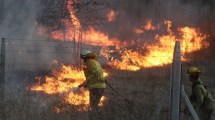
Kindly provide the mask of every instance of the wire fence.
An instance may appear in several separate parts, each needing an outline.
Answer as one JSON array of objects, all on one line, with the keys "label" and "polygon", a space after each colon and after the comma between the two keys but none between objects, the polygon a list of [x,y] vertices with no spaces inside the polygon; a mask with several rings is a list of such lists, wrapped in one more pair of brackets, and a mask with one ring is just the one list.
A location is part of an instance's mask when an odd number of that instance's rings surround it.
[{"label": "wire fence", "polygon": [[[86,48],[99,54],[101,47],[97,47],[88,45],[83,45],[80,47],[75,46],[73,42],[69,41],[36,40],[16,39],[12,39],[6,38],[6,47],[5,54],[6,58],[5,67],[5,110],[7,120],[39,120],[37,119],[46,120],[63,120],[78,119],[89,120],[89,111],[80,111],[72,105],[64,103],[63,98],[58,95],[51,95],[41,92],[30,91],[31,86],[38,82],[35,77],[52,76],[52,70],[60,68],[61,64],[70,65],[81,65],[80,54],[81,49]],[[142,67],[139,71],[121,70],[115,69],[105,64],[108,60],[100,56],[99,61],[107,72],[108,71],[109,76],[107,78],[110,83],[113,87],[116,90],[131,102],[125,100],[109,88],[106,89],[105,94],[107,99],[102,107],[101,106],[102,114],[101,112],[102,119],[107,120],[111,119],[116,120],[135,120],[139,119],[148,120],[157,106],[159,102],[169,88],[170,86],[171,63],[160,66],[148,67]],[[187,68],[191,66],[198,66],[203,72],[202,79],[214,96],[215,94],[215,89],[212,87],[215,85],[214,76],[215,67],[214,56],[207,55],[212,53],[208,50],[204,50],[195,53],[183,54],[188,60],[182,62],[182,84],[184,84],[188,95],[190,92],[190,84],[186,72]],[[169,101],[166,101],[158,117],[159,120],[165,120],[169,118]],[[184,105],[182,100],[180,119],[185,119],[183,112]],[[158,53],[155,58],[163,59],[168,57]],[[59,109],[64,110],[61,112],[55,112]],[[39,84],[44,84],[45,80]]]}]

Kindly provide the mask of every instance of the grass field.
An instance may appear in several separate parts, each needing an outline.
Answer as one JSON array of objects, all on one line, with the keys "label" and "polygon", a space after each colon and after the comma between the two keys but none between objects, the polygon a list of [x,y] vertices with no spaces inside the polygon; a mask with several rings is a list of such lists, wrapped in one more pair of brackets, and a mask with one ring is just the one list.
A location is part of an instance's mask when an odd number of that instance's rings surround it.
[{"label": "grass field", "polygon": [[[157,107],[158,104],[170,86],[171,65],[165,65],[167,66],[158,67],[144,68],[138,71],[134,71],[116,70],[108,66],[103,66],[103,68],[109,72],[108,80],[115,90],[119,92],[123,96],[129,100],[129,102],[123,98],[118,95],[108,87],[105,92],[106,99],[103,106],[101,107],[101,111],[102,111],[100,115],[103,120],[149,120],[152,114]],[[30,91],[30,87],[35,81],[35,77],[50,74],[50,71],[39,69],[38,70],[38,66],[29,66],[33,68],[31,70],[28,66],[28,69],[25,68],[21,70],[12,69],[11,66],[7,66],[6,74],[5,89],[5,103],[4,103],[6,119],[9,120],[89,120],[89,111],[81,111],[75,106],[65,103],[60,95],[49,95],[45,93],[41,92]],[[215,96],[215,87],[214,89],[215,82],[214,77],[215,79],[215,62],[206,60],[198,61],[193,60],[189,62],[182,62],[182,70],[181,81],[185,86],[185,90],[189,96],[190,92],[190,88],[191,84],[188,79],[186,72],[188,67],[194,65],[199,67],[203,71],[202,78],[203,82],[207,85],[212,94]],[[163,106],[161,111],[158,117],[159,120],[167,120],[169,115],[169,101],[166,101]],[[185,117],[183,113],[184,106],[184,102],[185,101],[181,100],[181,109],[180,120],[190,119]],[[64,110],[58,113],[55,109],[59,109]]]}]

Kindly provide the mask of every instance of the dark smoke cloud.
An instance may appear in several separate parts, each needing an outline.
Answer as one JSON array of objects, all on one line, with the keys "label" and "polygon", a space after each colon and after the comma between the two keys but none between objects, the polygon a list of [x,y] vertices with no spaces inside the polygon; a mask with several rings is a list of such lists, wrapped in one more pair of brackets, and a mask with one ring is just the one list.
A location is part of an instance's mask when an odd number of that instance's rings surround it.
[{"label": "dark smoke cloud", "polygon": [[[153,41],[154,35],[161,32],[165,32],[165,28],[163,28],[163,21],[167,19],[171,20],[173,29],[177,28],[179,26],[188,26],[199,27],[205,32],[209,31],[215,36],[214,30],[215,12],[215,2],[212,0],[199,0],[195,2],[192,0],[167,0],[165,1],[159,0],[102,0],[109,3],[109,8],[117,12],[117,15],[115,20],[111,22],[108,22],[102,26],[98,26],[98,29],[109,35],[110,38],[117,38],[122,41],[140,40],[144,42],[145,41]],[[50,13],[53,5],[57,5],[62,4],[61,8],[62,7],[66,7],[62,5],[67,2],[65,0],[0,0],[0,18],[1,16],[0,25],[0,37],[16,38],[37,39],[37,38],[42,39],[36,33],[36,28],[35,22],[44,26],[48,26],[53,25],[55,21],[61,21],[58,17],[62,18],[65,16],[61,16],[60,12],[55,10],[57,17],[51,15],[47,20],[42,18],[42,16],[46,16]],[[146,32],[144,35],[139,35],[139,36],[134,33],[134,28],[142,27],[147,19],[152,19],[153,24],[156,26],[161,26],[160,30]],[[54,58],[47,55],[44,55],[38,58],[43,58],[45,59]],[[37,48],[35,44],[34,50],[45,50],[48,48]],[[34,55],[31,60],[32,61],[39,56]],[[55,28],[61,27],[57,24],[56,24]],[[213,26],[209,25],[213,22]],[[33,50],[30,47],[29,50]],[[32,43],[34,45],[33,41]]]},{"label": "dark smoke cloud", "polygon": [[[158,0],[134,0],[136,1],[128,0],[107,0],[110,8],[114,10],[118,13],[115,21],[105,24],[101,29],[112,37],[116,37],[122,40],[130,40],[137,39],[133,31],[133,27],[139,27],[144,25],[146,19],[152,19],[155,26],[162,23],[164,19],[170,19],[175,26],[186,26],[186,25],[199,27],[202,21],[208,21],[210,22],[215,20],[215,2],[212,0],[200,0],[196,1],[190,0],[168,0],[164,1]],[[60,1],[58,0],[36,0],[0,0],[0,11],[1,9],[0,16],[1,17],[0,24],[0,36],[5,37],[12,36],[27,37],[31,37],[36,34],[35,23],[43,23],[40,17],[46,15],[54,4],[64,4],[65,0]],[[44,4],[51,4],[45,6],[48,8],[44,8]]]},{"label": "dark smoke cloud", "polygon": [[[152,19],[154,25],[162,25],[163,21],[166,19],[171,20],[173,29],[178,27],[179,26],[185,26],[196,27],[200,28],[203,26],[205,26],[205,22],[209,24],[211,24],[214,20],[215,22],[215,2],[208,0],[207,1],[203,0],[196,1],[190,0],[168,0],[164,1],[158,0],[134,0],[136,1],[128,0],[109,0],[110,5],[111,9],[115,10],[118,14],[117,15],[116,20],[110,23],[107,23],[107,26],[105,26],[101,29],[107,33],[109,33],[110,37],[116,37],[123,41],[124,40],[137,40],[138,38],[135,34],[133,30],[134,27],[140,27],[144,25],[146,19]],[[161,32],[162,28],[160,31],[155,31],[157,32]]]}]

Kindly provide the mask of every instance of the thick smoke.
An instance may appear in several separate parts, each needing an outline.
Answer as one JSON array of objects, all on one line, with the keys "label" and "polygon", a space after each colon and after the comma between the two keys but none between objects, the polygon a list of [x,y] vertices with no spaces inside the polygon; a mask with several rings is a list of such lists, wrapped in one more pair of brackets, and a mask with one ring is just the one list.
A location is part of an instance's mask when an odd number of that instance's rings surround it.
[{"label": "thick smoke", "polygon": [[[39,71],[38,66],[32,63],[37,63],[40,65],[49,62],[58,58],[65,59],[65,55],[60,54],[59,53],[57,57],[55,52],[65,52],[62,46],[57,46],[58,44],[51,42],[43,42],[39,43],[31,40],[43,39],[42,37],[37,35],[37,31],[36,24],[41,22],[46,27],[46,19],[41,19],[40,16],[46,16],[47,12],[51,12],[49,8],[45,9],[43,5],[45,4],[49,7],[59,1],[66,2],[63,0],[0,0],[0,37],[4,37],[9,39],[13,38],[13,42],[8,41],[6,46],[7,50],[15,50],[14,52],[10,51],[6,51],[6,64],[9,64],[6,78],[7,79],[6,84],[7,88],[6,90],[10,98],[15,97],[14,98],[22,96],[20,91],[26,91],[22,89],[26,86],[27,82],[35,80],[32,76],[36,76],[35,70]],[[112,9],[117,12],[116,19],[99,27],[100,30],[109,35],[109,37],[117,38],[122,41],[138,40],[140,37],[150,41],[153,35],[157,33],[147,33],[147,36],[138,36],[134,33],[133,29],[136,27],[140,27],[144,25],[147,19],[152,19],[153,24],[157,26],[162,26],[164,20],[167,19],[171,20],[173,23],[173,29],[179,26],[191,26],[201,28],[204,32],[208,33],[212,36],[215,36],[215,4],[214,0],[144,0],[106,0],[109,4],[110,9]],[[13,70],[21,68],[25,70],[30,72],[28,73],[23,73],[23,71],[16,72]],[[44,52],[43,54],[39,54],[34,52],[30,53],[24,53],[21,51],[31,51]],[[41,46],[56,46],[55,48],[47,47],[38,47]],[[24,39],[30,41],[18,41],[18,39]],[[17,46],[18,44],[21,45],[28,45],[24,47]],[[54,18],[47,19],[47,21],[54,20],[55,16]],[[47,69],[47,66],[42,66],[42,69]],[[69,52],[66,56],[70,56]],[[16,94],[18,90],[20,94]],[[157,32],[162,32],[158,30]],[[25,63],[30,63],[26,65]],[[210,51],[214,51],[214,49]]]},{"label": "thick smoke", "polygon": [[34,25],[36,21],[35,20],[36,15],[38,10],[40,9],[39,7],[39,3],[38,1],[28,0],[1,0],[1,4],[2,8],[1,14],[0,31],[1,31],[0,36],[5,37],[9,37],[28,38],[32,38],[35,33],[36,30]]},{"label": "thick smoke", "polygon": [[56,53],[59,52],[65,52],[62,47],[60,42],[54,42],[51,40],[42,40],[47,38],[42,37],[37,34],[37,28],[36,26],[38,22],[38,16],[42,14],[47,14],[45,13],[41,13],[42,6],[44,2],[49,1],[47,0],[0,0],[0,41],[2,38],[6,38],[6,78],[5,85],[7,97],[11,97],[8,99],[14,99],[23,96],[20,94],[25,94],[27,91],[26,85],[31,84],[37,74],[42,74],[38,72],[52,69],[53,65],[57,63],[55,60],[54,63],[50,63],[58,58],[63,58],[68,60],[67,56],[71,58],[71,54]]},{"label": "thick smoke", "polygon": [[[136,0],[135,2],[130,0],[111,0],[110,5],[114,11],[115,10],[118,13],[115,21],[108,23],[108,27],[104,26],[103,30],[110,34],[111,37],[116,37],[120,39],[121,40],[136,40],[138,39],[135,34],[133,30],[134,27],[139,27],[143,26],[147,18],[148,19],[152,19],[154,25],[162,26],[163,21],[168,19],[172,21],[173,29],[178,27],[180,26],[182,27],[187,26],[200,28],[204,28],[206,22],[208,26],[211,26],[212,24],[215,20],[215,2],[212,0],[206,0],[208,1],[202,0],[195,1],[193,0],[168,0],[164,1],[158,0]],[[203,32],[208,32],[208,30],[203,30]],[[213,29],[214,29],[214,25],[213,24]],[[159,32],[161,31],[156,31]]]},{"label": "thick smoke", "polygon": [[[8,64],[14,63],[18,64],[23,63],[46,64],[51,63],[52,60],[55,60],[64,56],[65,60],[66,59],[64,54],[66,50],[62,50],[66,47],[61,45],[65,43],[55,42],[51,42],[47,40],[42,40],[44,39],[48,39],[44,37],[37,34],[38,30],[37,27],[38,23],[42,21],[46,21],[41,17],[46,15],[49,14],[52,9],[49,8],[50,6],[54,6],[58,0],[35,0],[0,0],[0,18],[1,16],[0,25],[0,38],[6,38],[6,45],[7,43],[6,50],[6,60]],[[69,56],[71,61],[71,55],[67,54],[65,56]],[[43,8],[45,7],[43,6],[48,7],[48,8]],[[58,18],[58,16],[55,17]],[[52,19],[54,18],[49,18]]]},{"label": "thick smoke", "polygon": [[[143,26],[147,18],[148,19],[152,19],[154,25],[161,25],[165,19],[169,19],[173,22],[173,26],[187,26],[202,27],[206,20],[209,25],[215,20],[215,2],[212,0],[197,0],[199,1],[191,0],[169,0],[165,1],[157,0],[138,0],[134,1],[128,0],[108,0],[109,7],[118,13],[115,21],[105,24],[101,29],[111,37],[116,37],[122,40],[134,40],[138,38],[134,34],[133,28]],[[36,34],[35,23],[47,23],[42,19],[37,16],[43,16],[47,15],[52,6],[57,2],[60,4],[58,0],[51,1],[47,0],[38,1],[30,0],[1,0],[1,4],[0,9],[1,9],[0,32],[1,30],[0,36],[5,37],[12,37],[10,36],[21,38],[32,38]],[[43,4],[50,4],[49,6],[47,5],[47,9],[44,8]],[[60,2],[65,3],[65,1],[63,0]]]},{"label": "thick smoke", "polygon": [[[192,27],[200,28],[203,33],[207,33],[211,36],[210,40],[213,41],[215,34],[214,27],[215,29],[215,7],[214,9],[215,3],[213,0],[200,0],[196,1],[192,0],[169,0],[165,1],[157,0],[137,0],[133,1],[129,0],[106,0],[109,4],[108,7],[116,12],[116,19],[101,26],[98,26],[98,29],[104,33],[108,34],[109,38],[116,38],[122,41],[134,41],[149,42],[153,41],[155,35],[166,31],[165,25],[163,25],[164,20],[172,20],[172,28],[173,30],[179,27],[189,26]],[[53,31],[58,29],[62,30],[61,19],[68,19],[68,11],[65,11],[66,8],[64,4],[68,2],[64,0],[0,0],[0,18],[0,37],[12,38],[15,40],[6,42],[8,43],[7,50],[15,50],[15,52],[7,52],[7,62],[10,63],[36,63],[49,63],[53,60],[61,60],[57,58],[61,58],[67,59],[67,63],[72,60],[72,55],[68,53],[69,54],[58,54],[55,52],[67,52],[67,48],[65,48],[69,46],[64,46],[64,43],[44,42],[36,42],[30,40],[45,39],[37,34],[37,30],[36,25],[42,25],[48,29],[53,26]],[[161,28],[154,31],[148,31],[143,35],[138,35],[134,32],[134,28],[138,28],[142,27],[145,23],[147,19],[152,19],[152,23],[157,27],[159,26]],[[25,39],[28,41],[16,41],[16,39]],[[57,46],[55,47],[40,47],[42,46]],[[30,53],[25,51],[37,51]],[[27,45],[25,46],[16,46],[18,45]],[[107,14],[103,14],[102,18],[103,17]],[[66,55],[69,58],[65,58]]]},{"label": "thick smoke", "polygon": [[[173,30],[179,27],[189,26],[199,28],[204,32],[210,34],[211,36],[215,36],[214,26],[215,16],[215,4],[214,0],[197,0],[199,1],[191,0],[168,0],[164,1],[158,0],[137,0],[133,1],[129,0],[106,0],[109,4],[109,8],[113,10],[117,13],[115,20],[98,27],[99,30],[109,35],[110,38],[116,38],[122,41],[135,41],[142,40],[142,42],[147,41],[153,41],[154,35],[161,32],[165,32],[166,28],[162,28],[164,20],[172,20],[172,28]],[[28,42],[24,41],[15,41],[15,43],[8,43],[7,49],[16,48],[15,50],[22,51],[52,52],[58,52],[63,46],[48,42],[40,43],[31,42],[30,40],[43,39],[41,36],[37,35],[37,30],[36,26],[39,24],[48,27],[54,25],[53,30],[62,29],[60,23],[61,19],[66,18],[67,11],[60,11],[65,9],[64,3],[66,3],[66,0],[0,0],[1,4],[0,5],[0,37],[19,39],[20,38],[29,40]],[[52,54],[42,54],[31,53],[34,55],[28,56],[22,55],[22,56],[15,54],[7,57],[13,56],[13,58],[8,58],[8,60],[14,60],[10,62],[19,61],[27,61],[34,62],[36,58],[38,62],[39,61],[47,61],[49,62],[57,58],[56,56],[52,56]],[[150,31],[143,35],[138,35],[134,32],[134,28],[138,28],[142,27],[145,23],[147,19],[152,19],[152,23],[157,27],[161,27],[158,30],[151,32]],[[11,44],[15,44],[30,45],[34,47],[20,47],[8,46]],[[55,48],[47,47],[38,47],[42,45],[45,46],[60,46]],[[60,5],[55,9],[51,8],[56,5]],[[59,56],[63,59],[62,55]],[[65,52],[63,50],[59,52]],[[49,14],[54,13],[56,14]]]}]

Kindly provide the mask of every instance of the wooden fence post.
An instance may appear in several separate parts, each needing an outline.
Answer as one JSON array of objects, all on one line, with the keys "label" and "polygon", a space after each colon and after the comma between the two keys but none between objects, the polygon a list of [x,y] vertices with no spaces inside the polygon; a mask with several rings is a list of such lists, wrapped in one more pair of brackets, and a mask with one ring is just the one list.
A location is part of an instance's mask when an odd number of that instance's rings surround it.
[{"label": "wooden fence post", "polygon": [[180,97],[181,93],[180,95],[181,89],[180,91],[181,85],[181,59],[180,46],[180,42],[178,41],[176,41],[174,51],[173,57],[173,61],[171,73],[171,83],[170,100],[170,120],[179,120],[180,114],[179,116],[180,110]]},{"label": "wooden fence post", "polygon": [[4,104],[5,102],[4,97],[5,77],[5,52],[6,54],[5,47],[6,47],[5,44],[6,46],[5,42],[5,38],[2,38],[1,48],[1,52],[0,54],[1,58],[0,59],[0,113],[1,111],[0,116],[1,114],[0,118],[3,118],[1,119],[6,120],[5,111],[5,104]]}]

